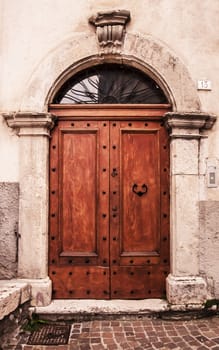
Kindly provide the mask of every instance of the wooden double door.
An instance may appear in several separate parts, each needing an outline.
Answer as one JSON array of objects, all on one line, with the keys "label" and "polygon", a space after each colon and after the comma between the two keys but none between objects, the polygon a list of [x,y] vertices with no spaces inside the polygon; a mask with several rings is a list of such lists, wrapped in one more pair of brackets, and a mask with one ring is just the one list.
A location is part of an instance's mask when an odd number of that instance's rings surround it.
[{"label": "wooden double door", "polygon": [[54,111],[58,116],[57,125],[52,133],[50,149],[50,225],[49,274],[53,284],[53,298],[136,299],[161,297],[165,295],[165,279],[169,271],[169,157],[168,136],[162,121],[163,110],[124,109],[120,110],[106,109],[105,114],[94,108],[70,110],[59,108]]}]

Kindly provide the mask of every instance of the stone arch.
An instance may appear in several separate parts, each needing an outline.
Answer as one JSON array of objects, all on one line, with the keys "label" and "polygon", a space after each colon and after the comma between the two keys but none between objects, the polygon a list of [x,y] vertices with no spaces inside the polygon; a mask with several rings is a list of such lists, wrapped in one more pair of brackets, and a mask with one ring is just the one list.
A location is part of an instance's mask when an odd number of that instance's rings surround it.
[{"label": "stone arch", "polygon": [[125,37],[124,45],[120,54],[100,54],[95,35],[91,34],[77,34],[67,40],[57,47],[47,55],[35,69],[29,82],[24,92],[21,103],[20,110],[25,110],[43,112],[48,111],[48,105],[51,101],[55,93],[67,79],[80,70],[90,66],[104,62],[110,62],[127,64],[135,67],[143,71],[156,81],[163,90],[172,106],[172,110],[176,112],[197,112],[201,110],[200,101],[194,83],[191,78],[187,69],[180,59],[173,53],[164,44],[150,36],[143,36],[135,34],[127,33]]}]

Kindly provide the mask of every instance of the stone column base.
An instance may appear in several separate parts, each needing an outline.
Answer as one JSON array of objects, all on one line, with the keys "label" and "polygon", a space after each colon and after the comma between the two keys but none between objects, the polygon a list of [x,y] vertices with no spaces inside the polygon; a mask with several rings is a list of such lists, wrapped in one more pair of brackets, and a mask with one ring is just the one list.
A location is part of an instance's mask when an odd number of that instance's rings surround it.
[{"label": "stone column base", "polygon": [[204,304],[207,299],[207,284],[205,280],[201,277],[195,276],[187,276],[177,277],[170,274],[167,278],[166,281],[167,298],[169,303],[171,304],[171,310],[179,310],[198,309],[203,308]]},{"label": "stone column base", "polygon": [[19,279],[16,281],[21,281],[26,283],[31,286],[31,306],[46,306],[50,304],[51,303],[52,289],[52,283],[49,277],[48,277],[44,279]]}]

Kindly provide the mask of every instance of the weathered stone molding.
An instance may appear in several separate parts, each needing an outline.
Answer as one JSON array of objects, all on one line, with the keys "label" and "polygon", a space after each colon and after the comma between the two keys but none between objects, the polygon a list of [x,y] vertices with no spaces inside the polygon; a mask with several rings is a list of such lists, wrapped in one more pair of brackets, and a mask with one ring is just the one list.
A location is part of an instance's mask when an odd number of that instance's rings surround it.
[{"label": "weathered stone molding", "polygon": [[[64,83],[73,75],[84,69],[98,64],[107,63],[121,63],[136,67],[152,77],[158,84],[162,88],[171,104],[174,111],[183,111],[188,112],[201,110],[199,97],[194,83],[187,69],[179,57],[173,52],[163,43],[149,35],[144,35],[132,33],[126,33],[120,55],[116,55],[108,54],[100,55],[95,36],[90,29],[90,33],[85,33],[75,34],[67,40],[60,43],[55,49],[50,51],[39,63],[33,71],[29,81],[22,92],[23,98],[18,109],[24,110],[44,112],[48,112],[48,104],[52,102],[54,96]],[[39,90],[39,80],[41,85]]]},{"label": "weathered stone molding", "polygon": [[2,115],[6,121],[9,127],[16,129],[18,136],[50,136],[50,130],[53,128],[56,117],[49,113],[43,113],[23,112],[14,112],[10,113],[3,113]]},{"label": "weathered stone molding", "polygon": [[99,12],[95,15],[90,18],[88,21],[96,27],[96,33],[100,48],[102,53],[120,53],[123,42],[125,31],[125,26],[130,20],[130,12],[126,10],[114,10],[116,11],[111,11]]},{"label": "weathered stone molding", "polygon": [[199,113],[195,112],[193,113],[167,112],[164,117],[166,128],[169,130],[171,138],[182,138],[193,139],[197,138],[198,139],[202,137],[201,132],[205,130],[211,129],[216,120],[216,116],[204,113]]}]

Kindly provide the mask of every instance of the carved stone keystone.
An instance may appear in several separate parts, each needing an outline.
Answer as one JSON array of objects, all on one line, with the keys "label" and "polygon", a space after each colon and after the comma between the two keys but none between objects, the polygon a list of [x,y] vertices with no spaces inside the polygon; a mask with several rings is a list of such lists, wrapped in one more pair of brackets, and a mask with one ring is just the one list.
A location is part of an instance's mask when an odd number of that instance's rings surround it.
[{"label": "carved stone keystone", "polygon": [[98,40],[102,53],[120,53],[124,37],[125,31],[125,26],[130,20],[130,12],[126,10],[113,10],[115,11],[110,11],[98,12],[97,15],[92,16],[89,20],[89,23],[93,24],[96,28],[96,32]]}]

